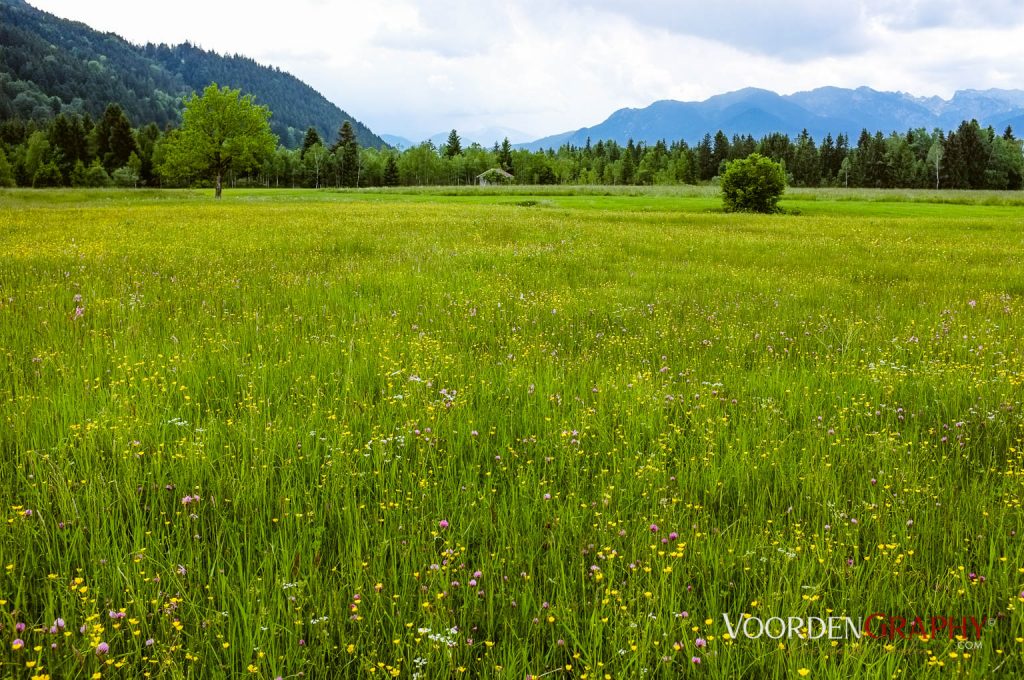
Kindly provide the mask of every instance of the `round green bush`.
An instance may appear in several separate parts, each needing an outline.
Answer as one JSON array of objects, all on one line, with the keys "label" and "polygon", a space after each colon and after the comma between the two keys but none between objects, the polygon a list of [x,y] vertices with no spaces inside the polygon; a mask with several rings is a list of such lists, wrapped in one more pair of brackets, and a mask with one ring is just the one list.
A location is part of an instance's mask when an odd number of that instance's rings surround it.
[{"label": "round green bush", "polygon": [[782,165],[757,153],[753,153],[747,157],[728,163],[721,179],[722,196],[725,209],[730,212],[746,212],[773,213],[779,211],[777,203],[785,189],[786,175]]}]

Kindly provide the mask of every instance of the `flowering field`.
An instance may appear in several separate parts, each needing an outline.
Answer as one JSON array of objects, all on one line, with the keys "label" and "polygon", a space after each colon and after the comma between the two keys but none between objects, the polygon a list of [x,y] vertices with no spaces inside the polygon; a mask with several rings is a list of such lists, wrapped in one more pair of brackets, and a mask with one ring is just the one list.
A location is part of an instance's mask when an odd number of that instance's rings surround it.
[{"label": "flowering field", "polygon": [[465,678],[1010,677],[1024,673],[1024,213],[1016,206],[804,199],[800,215],[758,217],[707,212],[716,200],[703,196],[482,196],[229,193],[222,202],[189,193],[0,193],[0,585],[0,676],[15,678],[342,677]]}]

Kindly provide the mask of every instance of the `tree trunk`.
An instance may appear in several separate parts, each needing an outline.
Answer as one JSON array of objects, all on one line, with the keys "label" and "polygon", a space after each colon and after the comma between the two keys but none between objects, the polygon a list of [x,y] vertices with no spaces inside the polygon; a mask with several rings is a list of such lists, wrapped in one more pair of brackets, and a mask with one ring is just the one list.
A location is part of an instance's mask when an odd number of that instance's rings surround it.
[{"label": "tree trunk", "polygon": [[215,191],[215,198],[220,199],[222,194],[222,176],[219,171],[216,176]]}]

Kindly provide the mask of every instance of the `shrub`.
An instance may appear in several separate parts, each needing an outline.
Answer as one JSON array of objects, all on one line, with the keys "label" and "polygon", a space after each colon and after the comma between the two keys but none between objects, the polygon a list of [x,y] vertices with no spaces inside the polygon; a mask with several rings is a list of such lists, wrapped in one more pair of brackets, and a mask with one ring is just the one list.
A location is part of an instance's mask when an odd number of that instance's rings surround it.
[{"label": "shrub", "polygon": [[87,169],[80,160],[76,164],[71,175],[71,185],[74,187],[107,187],[111,185],[111,178],[97,159]]},{"label": "shrub", "polygon": [[59,187],[63,185],[63,178],[59,168],[55,163],[51,161],[39,167],[33,178],[33,187],[37,188],[52,187]]},{"label": "shrub", "polygon": [[770,213],[779,212],[777,202],[785,190],[786,176],[784,166],[754,152],[746,158],[729,162],[721,179],[722,196],[725,209],[730,212],[749,212]]},{"label": "shrub", "polygon": [[4,153],[2,148],[0,148],[0,187],[13,187],[15,183],[12,169]]},{"label": "shrub", "polygon": [[138,173],[132,168],[126,165],[115,170],[111,176],[112,181],[116,186],[130,188],[137,186],[139,179]]}]

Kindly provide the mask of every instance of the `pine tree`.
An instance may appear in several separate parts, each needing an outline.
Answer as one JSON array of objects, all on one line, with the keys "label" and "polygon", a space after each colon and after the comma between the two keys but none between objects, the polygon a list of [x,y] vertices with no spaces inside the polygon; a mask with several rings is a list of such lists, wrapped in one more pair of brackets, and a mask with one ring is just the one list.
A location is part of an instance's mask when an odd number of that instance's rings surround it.
[{"label": "pine tree", "polygon": [[849,180],[853,186],[868,186],[870,178],[870,166],[871,136],[866,128],[862,128],[856,147],[850,155]]},{"label": "pine tree", "polygon": [[109,142],[109,152],[103,157],[104,166],[118,168],[125,167],[133,154],[137,155],[138,149],[130,123],[124,115],[114,121],[110,129]]},{"label": "pine tree", "polygon": [[869,159],[870,169],[871,186],[880,187],[884,188],[890,186],[889,168],[886,159],[886,147],[885,138],[881,131],[877,131],[871,139]]},{"label": "pine tree", "polygon": [[728,160],[733,160],[745,158],[752,153],[756,152],[757,144],[751,135],[742,136],[737,134],[733,136],[729,147]]},{"label": "pine tree", "polygon": [[51,124],[48,137],[51,145],[56,153],[55,159],[67,184],[70,179],[71,173],[76,163],[80,161],[84,163],[87,159],[88,144],[80,121],[77,117],[71,118],[63,114],[58,114]]},{"label": "pine tree", "polygon": [[699,179],[703,181],[709,180],[717,173],[717,167],[714,162],[714,158],[712,148],[712,139],[710,133],[706,133],[698,145],[696,152],[699,171]]},{"label": "pine tree", "polygon": [[817,148],[813,139],[805,128],[797,138],[792,167],[793,180],[796,186],[817,187],[820,183],[821,176],[820,171],[820,161]]},{"label": "pine tree", "polygon": [[139,150],[138,155],[141,160],[140,181],[146,185],[152,185],[156,184],[156,179],[154,169],[153,155],[160,137],[160,130],[155,124],[151,123],[139,130],[136,136],[137,143]]},{"label": "pine tree", "polygon": [[117,103],[113,103],[108,106],[100,120],[93,129],[92,133],[96,150],[96,155],[101,161],[108,173],[126,164],[132,152],[137,152],[137,146],[135,142],[130,122],[121,107]]},{"label": "pine tree", "polygon": [[304,158],[307,151],[312,147],[318,144],[322,145],[323,143],[319,133],[314,126],[310,126],[306,132],[303,141],[300,154],[300,158]]},{"label": "pine tree", "polygon": [[983,188],[985,183],[985,170],[988,160],[990,143],[976,120],[969,122],[963,121],[956,131],[948,135],[945,146],[946,172],[949,179],[949,188],[970,189]]},{"label": "pine tree", "polygon": [[819,148],[819,174],[821,181],[827,184],[832,184],[835,180],[838,174],[839,167],[842,161],[837,152],[834,140],[831,134],[827,134]]},{"label": "pine tree", "polygon": [[511,150],[511,145],[509,140],[506,136],[501,144],[497,154],[497,160],[500,167],[507,172],[511,173],[513,169]]},{"label": "pine tree", "polygon": [[399,185],[399,173],[396,155],[392,153],[393,154],[388,154],[383,177],[383,182],[384,186],[393,187]]},{"label": "pine tree", "polygon": [[[629,185],[634,184],[635,166],[632,153],[627,150],[623,155],[619,178],[619,182],[624,185]],[[630,140],[630,144],[632,144],[632,140]]]},{"label": "pine tree", "polygon": [[339,185],[347,187],[356,187],[359,179],[359,147],[354,130],[350,122],[346,120],[339,129],[338,137],[332,148],[338,163]]},{"label": "pine tree", "polygon": [[452,129],[449,135],[444,148],[444,155],[449,159],[462,154],[463,150],[461,144],[461,140],[455,129]]},{"label": "pine tree", "polygon": [[110,130],[114,119],[125,114],[116,103],[111,103],[106,109],[103,114],[96,123],[91,131],[91,135],[92,149],[96,158],[102,159],[109,151],[109,140]]},{"label": "pine tree", "polygon": [[885,154],[887,186],[892,187],[913,187],[917,176],[914,153],[906,136],[894,133],[886,141],[886,150]]},{"label": "pine tree", "polygon": [[776,132],[768,135],[761,140],[758,145],[758,153],[771,159],[776,162],[781,163],[787,170],[793,161],[793,145],[788,135],[783,133]]},{"label": "pine tree", "polygon": [[730,153],[730,144],[727,136],[720,129],[716,134],[713,141],[712,156],[711,162],[714,168],[714,174],[717,175],[724,171],[724,163],[729,159]]}]

